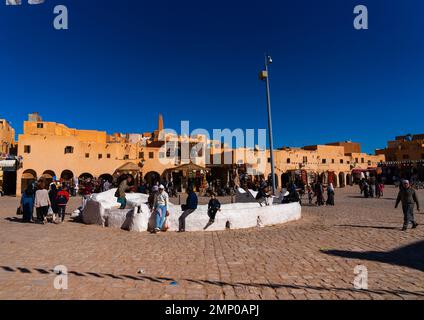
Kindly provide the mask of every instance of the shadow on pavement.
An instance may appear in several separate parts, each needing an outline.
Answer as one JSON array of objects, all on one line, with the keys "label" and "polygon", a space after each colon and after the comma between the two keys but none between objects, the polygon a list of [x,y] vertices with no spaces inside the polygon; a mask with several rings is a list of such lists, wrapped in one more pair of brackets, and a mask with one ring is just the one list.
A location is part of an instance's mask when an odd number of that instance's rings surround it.
[{"label": "shadow on pavement", "polygon": [[322,250],[323,253],[330,255],[342,257],[351,259],[355,259],[373,261],[394,265],[402,266],[407,267],[421,271],[424,271],[424,239],[423,241],[419,241],[403,247],[398,248],[388,252],[384,252],[372,251],[361,252],[337,250]]},{"label": "shadow on pavement", "polygon": [[375,229],[392,230],[401,230],[401,227],[393,227],[377,226],[373,226],[355,225],[335,225],[335,227],[339,227],[354,228],[368,228]]},{"label": "shadow on pavement", "polygon": [[[402,296],[400,295],[411,295],[420,297],[424,297],[424,291],[415,291],[415,292],[399,289],[388,290],[390,289],[373,290],[369,289],[365,290],[358,290],[354,288],[352,283],[352,288],[343,288],[333,287],[315,286],[288,284],[264,283],[252,283],[238,282],[234,283],[221,281],[198,279],[177,279],[166,277],[159,277],[143,275],[125,275],[127,274],[116,275],[109,273],[82,272],[72,271],[68,271],[68,274],[72,274],[81,277],[109,278],[115,280],[149,281],[165,285],[178,285],[178,283],[184,281],[204,285],[212,285],[221,287],[228,286],[235,288],[264,288],[266,287],[274,289],[282,288],[293,289],[306,289],[326,292],[324,291],[357,293],[371,293],[384,295],[387,294]],[[32,269],[19,267],[14,268],[9,266],[0,266],[0,268],[7,272],[17,272],[26,274],[36,272],[46,275],[49,274],[57,274],[54,270],[50,269],[36,268]]]}]

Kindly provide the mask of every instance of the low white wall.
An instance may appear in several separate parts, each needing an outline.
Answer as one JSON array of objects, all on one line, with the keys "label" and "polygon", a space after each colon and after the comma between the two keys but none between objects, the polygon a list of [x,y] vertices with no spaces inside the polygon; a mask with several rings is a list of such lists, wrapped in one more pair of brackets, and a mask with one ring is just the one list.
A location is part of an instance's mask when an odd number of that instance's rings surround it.
[{"label": "low white wall", "polygon": [[[150,224],[154,223],[154,218],[146,204],[148,196],[140,194],[128,194],[129,206],[138,206],[142,211],[131,209],[123,210],[115,209],[119,206],[114,195],[114,189],[105,193],[93,196],[87,203],[82,214],[84,223],[100,225],[104,226],[117,227],[122,223],[121,228],[139,231],[147,231]],[[216,214],[215,222],[207,228],[207,231],[212,231],[225,230],[228,222],[231,229],[240,229],[275,225],[297,220],[301,218],[301,207],[299,203],[283,204],[277,204],[261,207],[257,202],[251,203],[243,203],[225,204],[221,206],[221,211]],[[199,205],[197,209],[186,218],[186,231],[203,231],[209,220],[207,213],[207,205]],[[168,218],[169,231],[178,231],[179,219],[182,213],[180,206],[170,204],[169,209],[170,215]]]}]

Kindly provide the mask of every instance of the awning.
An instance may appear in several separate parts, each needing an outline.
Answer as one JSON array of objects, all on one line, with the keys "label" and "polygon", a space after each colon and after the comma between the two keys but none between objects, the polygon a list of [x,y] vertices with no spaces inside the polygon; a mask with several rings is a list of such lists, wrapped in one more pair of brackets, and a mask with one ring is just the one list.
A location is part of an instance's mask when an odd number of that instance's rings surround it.
[{"label": "awning", "polygon": [[5,171],[15,171],[16,169],[16,161],[14,160],[1,160],[0,163],[0,168],[4,169],[2,170]]}]

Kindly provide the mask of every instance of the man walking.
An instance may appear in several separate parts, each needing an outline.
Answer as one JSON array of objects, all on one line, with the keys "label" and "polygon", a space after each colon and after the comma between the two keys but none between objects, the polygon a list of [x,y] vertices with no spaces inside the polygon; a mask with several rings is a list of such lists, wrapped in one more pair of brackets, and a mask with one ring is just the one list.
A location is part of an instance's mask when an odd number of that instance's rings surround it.
[{"label": "man walking", "polygon": [[408,180],[404,180],[402,184],[403,184],[403,188],[400,189],[396,202],[395,208],[397,208],[400,202],[402,202],[402,206],[404,217],[404,223],[402,231],[406,231],[410,222],[412,225],[412,229],[414,229],[419,225],[415,222],[414,215],[414,204],[416,203],[418,212],[419,210],[420,212],[419,203],[415,190],[411,188]]}]

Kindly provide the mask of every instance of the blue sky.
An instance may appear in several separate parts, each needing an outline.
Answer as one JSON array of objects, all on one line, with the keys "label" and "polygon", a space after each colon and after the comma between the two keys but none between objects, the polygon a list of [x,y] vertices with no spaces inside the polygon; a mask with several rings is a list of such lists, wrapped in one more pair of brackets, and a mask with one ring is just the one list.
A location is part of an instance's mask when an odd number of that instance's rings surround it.
[{"label": "blue sky", "polygon": [[[351,139],[362,143],[365,151],[372,152],[397,135],[423,132],[424,75],[423,0],[396,1],[392,0],[253,1],[195,0],[119,1],[46,0],[44,5],[0,6],[0,116],[10,120],[18,132],[22,132],[22,123],[29,112],[39,111],[45,120],[61,122],[71,127],[104,130],[111,132],[144,132],[156,129],[158,112],[163,113],[166,127],[179,129],[180,120],[190,120],[192,128],[267,128],[265,87],[258,79],[265,50],[272,55],[274,62],[271,68],[271,90],[275,146],[297,146]],[[66,4],[69,11],[69,31],[58,31],[53,28],[53,7],[58,4]],[[369,8],[369,30],[359,31],[353,29],[353,7],[363,3]]]}]

